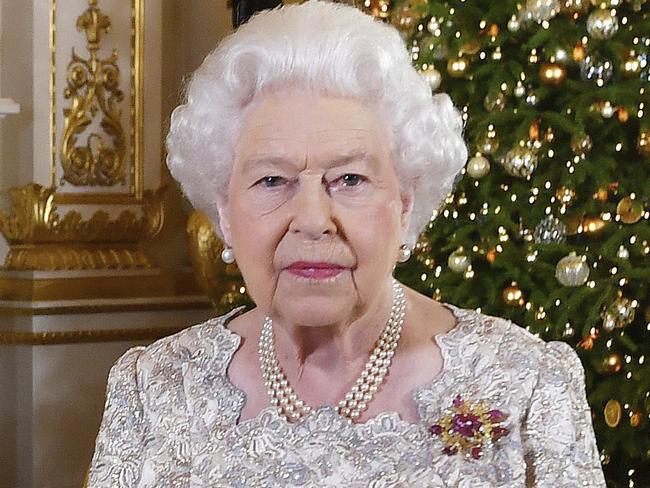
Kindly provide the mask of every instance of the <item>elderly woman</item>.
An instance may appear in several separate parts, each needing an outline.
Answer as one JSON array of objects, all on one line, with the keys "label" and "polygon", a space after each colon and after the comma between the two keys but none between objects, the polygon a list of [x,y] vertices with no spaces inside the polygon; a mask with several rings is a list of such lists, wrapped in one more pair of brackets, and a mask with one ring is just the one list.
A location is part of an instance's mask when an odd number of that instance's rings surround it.
[{"label": "elderly woman", "polygon": [[190,81],[186,103],[174,111],[168,138],[168,166],[194,205],[211,215],[225,244],[223,261],[237,262],[256,308],[246,311],[240,308],[147,346],[133,348],[120,358],[109,375],[106,407],[90,472],[90,487],[268,487],[296,485],[314,487],[605,487],[585,393],[583,369],[575,352],[563,342],[545,343],[511,322],[430,299],[397,282],[392,275],[396,263],[406,261],[418,235],[450,188],[466,159],[461,119],[446,95],[434,95],[412,66],[405,45],[396,31],[351,7],[313,0],[257,14],[209,55]]}]

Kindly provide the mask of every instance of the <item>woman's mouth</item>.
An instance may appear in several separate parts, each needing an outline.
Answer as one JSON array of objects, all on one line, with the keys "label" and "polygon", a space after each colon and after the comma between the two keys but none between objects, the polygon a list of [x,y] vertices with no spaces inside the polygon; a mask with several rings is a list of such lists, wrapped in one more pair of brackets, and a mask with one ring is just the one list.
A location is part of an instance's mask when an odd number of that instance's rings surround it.
[{"label": "woman's mouth", "polygon": [[346,269],[345,267],[331,263],[313,262],[295,262],[285,269],[292,274],[299,277],[315,280],[322,280],[334,277]]}]

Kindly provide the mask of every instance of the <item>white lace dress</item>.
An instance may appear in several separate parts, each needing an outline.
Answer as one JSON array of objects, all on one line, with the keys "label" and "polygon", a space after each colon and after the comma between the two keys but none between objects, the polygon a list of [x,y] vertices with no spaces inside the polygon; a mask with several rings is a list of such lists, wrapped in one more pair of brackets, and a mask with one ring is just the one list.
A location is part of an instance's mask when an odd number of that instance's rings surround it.
[{"label": "white lace dress", "polygon": [[[457,326],[436,338],[444,358],[444,369],[431,384],[412,393],[419,419],[416,423],[404,421],[395,412],[385,412],[363,423],[353,424],[338,415],[331,406],[316,407],[302,423],[290,424],[270,406],[254,417],[239,423],[239,416],[247,397],[230,383],[225,371],[240,343],[240,337],[224,327],[227,321],[242,311],[242,307],[144,347],[131,348],[116,362],[109,375],[105,411],[97,439],[88,485],[92,488],[229,487],[426,487],[489,488],[496,487],[601,488],[605,486],[585,392],[583,368],[575,351],[563,342],[544,342],[510,321],[445,304],[457,317]],[[458,395],[467,406],[482,403],[504,415],[505,436],[483,445],[480,458],[467,451],[449,449],[449,439],[430,428],[452,418]],[[470,410],[464,418],[465,434],[478,436],[484,429]]]}]

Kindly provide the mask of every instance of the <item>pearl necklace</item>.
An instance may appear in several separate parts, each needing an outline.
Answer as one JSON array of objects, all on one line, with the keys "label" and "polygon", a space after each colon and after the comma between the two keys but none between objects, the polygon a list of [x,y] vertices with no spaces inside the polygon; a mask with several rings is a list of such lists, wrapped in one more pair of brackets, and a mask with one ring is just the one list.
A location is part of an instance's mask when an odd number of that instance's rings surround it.
[{"label": "pearl necklace", "polygon": [[[340,415],[355,421],[366,408],[385,379],[400,338],[404,320],[406,304],[403,290],[398,281],[393,278],[393,302],[389,319],[381,335],[377,341],[361,374],[352,388],[338,404],[337,411]],[[271,404],[278,408],[279,412],[291,421],[301,420],[311,412],[311,407],[297,397],[278,361],[275,346],[272,318],[266,316],[259,340],[259,356],[262,375]]]}]

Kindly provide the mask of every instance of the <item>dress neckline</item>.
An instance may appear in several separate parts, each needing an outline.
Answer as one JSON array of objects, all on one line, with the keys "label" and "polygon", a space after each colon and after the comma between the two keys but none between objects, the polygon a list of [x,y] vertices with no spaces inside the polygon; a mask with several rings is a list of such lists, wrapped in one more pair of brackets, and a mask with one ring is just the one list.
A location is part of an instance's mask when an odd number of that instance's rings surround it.
[{"label": "dress neckline", "polygon": [[224,379],[226,387],[243,399],[236,408],[233,428],[242,428],[263,418],[273,417],[274,420],[286,423],[287,426],[300,425],[312,419],[325,415],[346,421],[359,428],[363,428],[375,425],[380,425],[387,420],[393,425],[399,425],[400,430],[421,429],[425,420],[421,417],[418,398],[423,392],[434,390],[438,385],[449,384],[459,369],[450,364],[451,356],[450,351],[464,336],[476,332],[475,322],[471,321],[469,315],[477,316],[479,312],[461,308],[446,302],[438,302],[452,313],[456,320],[454,327],[444,332],[437,333],[433,337],[441,352],[443,363],[441,371],[430,381],[420,386],[415,387],[411,392],[411,399],[416,406],[417,420],[413,422],[403,419],[400,413],[395,411],[383,411],[363,422],[353,422],[339,415],[334,406],[330,405],[322,405],[314,408],[303,420],[293,423],[280,414],[276,407],[269,405],[260,410],[254,417],[240,421],[241,414],[248,398],[246,392],[235,386],[230,379],[227,372],[234,355],[241,345],[242,339],[240,335],[225,326],[244,311],[245,305],[236,308],[221,317],[217,323],[221,332],[234,339],[234,343],[224,361]]}]

